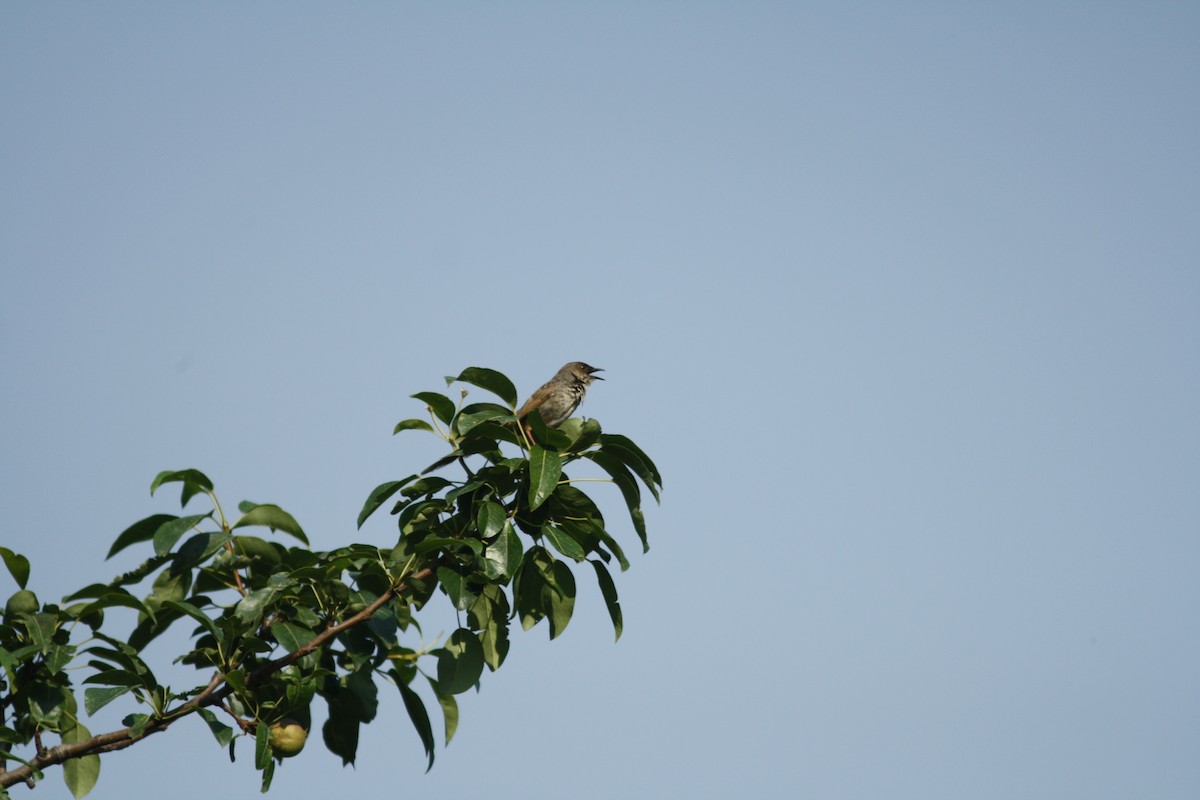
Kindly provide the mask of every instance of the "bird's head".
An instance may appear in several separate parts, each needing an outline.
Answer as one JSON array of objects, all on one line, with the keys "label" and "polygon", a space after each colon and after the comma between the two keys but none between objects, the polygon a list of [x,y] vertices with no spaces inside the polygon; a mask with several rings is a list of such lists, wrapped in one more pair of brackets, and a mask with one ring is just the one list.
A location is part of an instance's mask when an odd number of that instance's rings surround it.
[{"label": "bird's head", "polygon": [[583,362],[570,362],[560,370],[560,374],[565,374],[582,383],[586,386],[591,384],[594,380],[602,380],[604,379],[594,373],[605,371],[600,368],[593,367]]}]

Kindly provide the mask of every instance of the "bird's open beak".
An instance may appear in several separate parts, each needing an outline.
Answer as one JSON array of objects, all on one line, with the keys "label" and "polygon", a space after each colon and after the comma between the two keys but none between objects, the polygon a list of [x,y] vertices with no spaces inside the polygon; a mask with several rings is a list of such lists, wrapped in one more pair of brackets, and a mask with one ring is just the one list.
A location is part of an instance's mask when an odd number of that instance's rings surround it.
[{"label": "bird's open beak", "polygon": [[594,379],[604,380],[604,378],[595,374],[595,373],[605,371],[601,368],[591,368],[590,371],[591,374]]}]

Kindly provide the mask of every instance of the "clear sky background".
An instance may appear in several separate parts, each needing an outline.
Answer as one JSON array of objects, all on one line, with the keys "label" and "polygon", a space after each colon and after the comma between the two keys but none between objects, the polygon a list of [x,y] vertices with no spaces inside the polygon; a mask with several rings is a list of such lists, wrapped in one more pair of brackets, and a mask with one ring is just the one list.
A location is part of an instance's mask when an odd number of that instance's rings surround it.
[{"label": "clear sky background", "polygon": [[[34,589],[47,601],[128,568],[142,553],[102,561],[114,536],[137,518],[177,509],[177,493],[147,494],[158,470],[202,468],[225,501],[276,502],[296,515],[318,548],[395,539],[390,517],[353,527],[366,493],[440,455],[435,438],[390,429],[423,408],[409,396],[472,364],[508,372],[524,396],[570,359],[607,369],[580,411],[643,445],[664,473],[664,504],[648,511],[652,550],[618,578],[627,630],[616,645],[595,583],[583,572],[576,620],[555,643],[542,627],[516,636],[508,663],[461,700],[461,729],[427,776],[418,739],[395,696],[365,731],[354,770],[315,745],[277,774],[279,796],[994,798],[1196,798],[1200,791],[1200,8],[1195,3],[58,3],[0,5],[0,543],[31,557]],[[259,788],[246,748],[234,767],[200,724],[185,723],[105,761],[95,798],[251,797]],[[37,796],[65,796],[59,770]],[[429,638],[454,626],[434,615]]]}]

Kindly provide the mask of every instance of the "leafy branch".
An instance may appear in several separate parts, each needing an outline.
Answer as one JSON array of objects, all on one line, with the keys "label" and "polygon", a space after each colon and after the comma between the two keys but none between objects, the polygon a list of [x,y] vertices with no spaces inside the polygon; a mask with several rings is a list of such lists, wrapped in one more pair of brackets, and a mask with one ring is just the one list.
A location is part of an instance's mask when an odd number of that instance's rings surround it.
[{"label": "leafy branch", "polygon": [[[573,419],[552,430],[531,415],[532,442],[515,422],[516,391],[505,376],[492,370],[471,367],[446,383],[459,382],[490,391],[505,402],[461,404],[437,392],[418,392],[434,423],[409,418],[393,431],[425,430],[444,439],[465,474],[462,479],[415,475],[381,484],[370,493],[358,517],[358,527],[388,502],[399,532],[394,545],[353,544],[328,552],[313,551],[299,522],[276,505],[242,502],[239,517],[230,523],[206,474],[194,469],[162,472],[151,483],[151,492],[179,483],[181,509],[198,495],[209,499],[210,512],[179,516],[158,513],[134,523],[116,538],[107,557],[147,543],[153,552],[139,565],[106,583],[90,584],[56,604],[42,604],[28,587],[30,562],[4,547],[0,555],[19,588],[6,603],[0,636],[0,791],[22,782],[33,787],[49,766],[62,765],[65,782],[76,797],[85,796],[99,779],[100,755],[128,747],[186,717],[199,717],[232,756],[237,739],[251,737],[265,792],[278,765],[305,747],[315,699],[327,704],[322,742],[345,763],[354,763],[361,727],[376,718],[379,683],[396,686],[432,767],[436,740],[419,684],[438,702],[447,745],[458,725],[457,695],[479,685],[483,672],[500,668],[509,650],[509,623],[516,618],[526,630],[546,620],[551,638],[561,635],[573,613],[577,588],[570,564],[590,563],[618,638],[624,622],[609,564],[630,565],[596,505],[578,485],[601,479],[618,487],[644,550],[649,548],[640,497],[643,485],[658,500],[662,480],[653,462],[626,437],[602,433],[597,421]],[[141,654],[149,643],[180,621],[193,625],[188,651],[175,660],[211,674],[207,684],[179,693],[161,684]],[[466,619],[440,646],[417,650],[406,643],[422,609],[435,593],[443,594]],[[128,695],[150,713],[129,713],[118,730],[94,735],[81,723],[77,689],[87,716]],[[288,534],[300,544],[289,546],[251,534],[253,528]],[[133,630],[115,637],[108,632],[129,610],[137,614]],[[566,470],[591,464],[602,474],[570,478]],[[57,733],[61,743],[45,748],[42,737]],[[83,670],[81,687],[71,678]],[[148,592],[133,591],[149,580]],[[233,719],[228,726],[214,711]]]}]

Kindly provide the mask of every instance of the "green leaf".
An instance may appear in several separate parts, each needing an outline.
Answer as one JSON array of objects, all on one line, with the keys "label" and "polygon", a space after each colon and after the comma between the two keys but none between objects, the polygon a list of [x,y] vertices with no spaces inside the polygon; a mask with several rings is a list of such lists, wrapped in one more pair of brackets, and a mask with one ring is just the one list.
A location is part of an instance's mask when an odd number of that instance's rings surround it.
[{"label": "green leaf", "polygon": [[122,724],[130,729],[129,734],[130,738],[135,739],[141,738],[145,734],[145,730],[151,721],[151,717],[146,714],[135,713],[128,715],[122,719]]},{"label": "green leaf", "polygon": [[396,684],[400,692],[407,712],[419,736],[428,759],[427,773],[432,766],[434,761],[434,739],[429,716],[423,702],[417,693],[403,681],[397,670],[392,670]]},{"label": "green leaf", "polygon": [[264,721],[260,720],[256,726],[255,739],[255,763],[256,769],[265,770],[271,762],[271,752],[269,744],[269,727]]},{"label": "green leaf", "polygon": [[599,422],[594,419],[571,418],[562,423],[558,429],[569,438],[569,443],[564,451],[577,453],[587,449],[597,442],[601,434],[601,428]]},{"label": "green leaf", "polygon": [[624,462],[609,452],[603,451],[588,452],[584,456],[594,462],[610,475],[614,483],[622,493],[636,531],[643,544],[644,550],[648,551],[648,537],[643,514],[641,510],[641,494],[637,484]]},{"label": "green leaf", "polygon": [[359,515],[357,524],[360,529],[368,517],[401,488],[419,477],[415,474],[398,481],[385,482],[376,487],[369,495]]},{"label": "green leaf", "polygon": [[165,600],[161,607],[175,610],[197,620],[213,638],[220,644],[224,644],[224,636],[212,619],[197,607],[188,603],[174,600]]},{"label": "green leaf", "polygon": [[270,504],[255,504],[248,501],[244,501],[238,506],[245,514],[233,525],[232,529],[250,526],[265,526],[272,530],[279,530],[290,534],[307,546],[309,542],[297,521],[287,512],[276,505]]},{"label": "green leaf", "polygon": [[88,677],[82,682],[86,684],[98,684],[106,686],[112,686],[123,687],[127,690],[131,688],[140,688],[153,689],[152,682],[143,676],[127,670],[113,669],[103,671]]},{"label": "green leaf", "polygon": [[471,688],[478,682],[484,666],[483,651],[478,636],[467,628],[458,628],[450,637],[445,646],[438,651],[438,684],[447,692],[453,694],[461,693]]},{"label": "green leaf", "polygon": [[86,712],[90,716],[113,700],[130,691],[130,686],[110,686],[99,688],[87,688],[84,692],[84,705]]},{"label": "green leaf", "polygon": [[439,582],[456,609],[463,611],[469,604],[469,600],[473,600],[474,596],[467,591],[465,577],[452,569],[443,566],[438,568],[436,572]]},{"label": "green leaf", "polygon": [[216,716],[211,710],[202,707],[197,709],[197,714],[204,720],[220,746],[224,747],[229,745],[234,737],[234,730],[229,726],[219,721]]},{"label": "green leaf", "polygon": [[169,520],[160,525],[153,534],[153,543],[156,555],[161,556],[166,555],[182,536],[204,519],[211,517],[212,512],[200,515],[193,515]]},{"label": "green leaf", "polygon": [[484,650],[485,663],[494,671],[501,666],[509,650],[510,644],[508,636],[508,627],[507,620],[501,619],[492,619],[481,632],[481,644]]},{"label": "green leaf", "polygon": [[534,441],[541,444],[547,448],[559,452],[565,452],[571,444],[571,437],[560,428],[551,428],[547,426],[539,413],[531,413],[526,416],[525,420],[532,430],[534,437]]},{"label": "green leaf", "polygon": [[438,701],[442,709],[445,729],[445,745],[448,745],[457,729],[459,718],[459,712],[456,700],[452,694],[441,691],[434,680],[430,679],[430,683],[434,687]]},{"label": "green leaf", "polygon": [[39,727],[57,732],[62,729],[63,717],[75,711],[75,703],[73,695],[67,688],[42,682],[36,682],[21,691],[27,696],[30,719]]},{"label": "green leaf", "polygon": [[437,418],[447,425],[451,422],[455,413],[455,404],[447,396],[434,392],[419,392],[410,396],[422,401],[429,407]]},{"label": "green leaf", "polygon": [[271,626],[271,630],[279,644],[285,648],[289,653],[294,652],[312,640],[316,635],[313,631],[303,626],[287,621],[278,621]]},{"label": "green leaf", "polygon": [[397,423],[393,431],[393,435],[397,434],[402,431],[416,429],[433,433],[435,429],[427,422],[420,419],[406,419]]},{"label": "green leaf", "polygon": [[44,654],[48,652],[51,644],[51,640],[58,628],[58,615],[53,613],[22,613],[18,617],[24,624],[29,634],[31,642]]},{"label": "green leaf", "polygon": [[486,368],[476,367],[468,367],[462,371],[458,377],[448,379],[448,385],[456,380],[476,386],[492,392],[508,403],[511,408],[516,406],[518,397],[515,387],[507,377],[500,372]]},{"label": "green leaf", "polygon": [[4,547],[0,547],[0,555],[10,573],[21,589],[25,589],[30,573],[30,563],[26,557],[15,553],[11,550]]},{"label": "green leaf", "polygon": [[[155,579],[152,585],[152,592],[144,601],[150,612],[157,614],[162,607],[163,603],[169,600],[180,601],[184,599],[190,587],[191,579],[190,569],[177,572],[164,570]],[[175,615],[173,619],[179,618]]]},{"label": "green leaf", "polygon": [[586,553],[582,546],[575,539],[559,528],[553,525],[548,524],[542,527],[542,533],[554,548],[563,555],[576,561],[584,560]]},{"label": "green leaf", "polygon": [[235,614],[236,618],[252,627],[257,626],[263,615],[266,608],[278,598],[280,591],[278,587],[269,586],[254,590],[239,600],[235,608]]},{"label": "green leaf", "polygon": [[133,544],[152,539],[156,531],[165,523],[178,518],[176,516],[167,514],[155,514],[133,524],[119,535],[108,552],[106,559],[110,559],[118,552]]},{"label": "green leaf", "polygon": [[161,485],[172,482],[182,482],[181,507],[185,506],[192,496],[204,492],[213,492],[213,485],[209,478],[199,471],[194,469],[184,469],[186,470],[160,472],[151,484],[150,490],[151,496]]},{"label": "green leaf", "polygon": [[548,581],[548,589],[544,590],[543,597],[550,624],[550,638],[554,639],[563,633],[572,616],[576,597],[576,584],[571,570],[564,562],[555,561],[551,567],[551,575]]},{"label": "green leaf", "polygon": [[327,749],[341,757],[344,765],[354,763],[356,755],[361,723],[356,709],[350,707],[342,687],[338,686],[336,691],[325,696],[328,707],[328,717],[322,728],[322,736]]},{"label": "green leaf", "polygon": [[522,542],[511,524],[505,521],[501,534],[491,543],[487,547],[484,554],[483,568],[485,576],[491,580],[500,580],[505,581],[512,576],[520,565],[523,553]]},{"label": "green leaf", "polygon": [[266,794],[269,790],[272,782],[276,764],[274,760],[270,760],[262,771],[262,780],[260,789],[260,793]]},{"label": "green leaf", "polygon": [[546,616],[543,600],[543,590],[546,585],[539,562],[550,558],[544,548],[536,545],[526,553],[521,565],[514,576],[513,598],[517,614],[524,630],[529,630]]},{"label": "green leaf", "polygon": [[352,672],[345,678],[345,688],[342,695],[343,699],[348,701],[347,706],[361,723],[370,723],[376,716],[378,707],[378,691],[373,680],[371,666]]},{"label": "green leaf", "polygon": [[641,449],[625,436],[613,434],[603,434],[600,438],[602,450],[615,456],[629,467],[645,484],[658,502],[659,490],[662,486],[662,479],[655,465]]},{"label": "green leaf", "polygon": [[[98,755],[93,754],[67,760],[63,765],[63,771],[65,783],[75,798],[82,798],[90,792],[97,782],[100,770],[100,759]],[[83,725],[77,721],[74,726],[64,731],[62,735],[62,744],[71,744],[85,741],[91,737],[90,731]]]},{"label": "green leaf", "polygon": [[45,667],[51,676],[56,675],[61,672],[74,657],[76,648],[70,645],[52,644],[47,653],[43,656]]},{"label": "green leaf", "polygon": [[456,415],[452,427],[459,436],[464,436],[480,425],[491,421],[504,422],[515,420],[510,409],[491,403],[477,403],[465,407]]},{"label": "green leaf", "polygon": [[479,538],[489,539],[501,532],[506,520],[506,515],[502,506],[490,501],[485,501],[479,505],[476,521]]},{"label": "green leaf", "polygon": [[604,543],[618,560],[621,567],[622,572],[627,571],[630,566],[629,562],[620,546],[610,534],[597,524],[593,529],[597,535]]},{"label": "green leaf", "polygon": [[616,640],[620,638],[623,628],[623,617],[619,602],[616,588],[610,574],[604,564],[595,560],[589,560],[595,570],[598,582],[614,627]]},{"label": "green leaf", "polygon": [[529,459],[530,471],[529,504],[531,510],[535,510],[550,497],[556,487],[562,471],[562,459],[559,454],[548,450],[539,445],[535,444],[532,448]]}]

